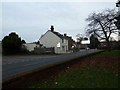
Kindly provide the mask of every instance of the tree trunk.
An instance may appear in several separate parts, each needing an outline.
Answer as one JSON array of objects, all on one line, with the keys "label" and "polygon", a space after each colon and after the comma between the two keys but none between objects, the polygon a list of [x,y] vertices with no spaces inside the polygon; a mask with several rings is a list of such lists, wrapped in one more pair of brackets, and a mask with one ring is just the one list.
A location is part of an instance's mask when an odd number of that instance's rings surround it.
[{"label": "tree trunk", "polygon": [[106,43],[107,41],[107,50],[110,51],[111,51],[111,47],[110,42],[107,38]]}]

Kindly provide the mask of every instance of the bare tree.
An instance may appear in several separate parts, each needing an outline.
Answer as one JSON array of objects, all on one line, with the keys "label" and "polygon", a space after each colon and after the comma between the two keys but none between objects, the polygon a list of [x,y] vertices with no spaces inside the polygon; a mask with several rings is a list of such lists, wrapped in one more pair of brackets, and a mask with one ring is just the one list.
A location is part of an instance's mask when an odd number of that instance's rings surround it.
[{"label": "bare tree", "polygon": [[[118,15],[114,18],[117,20],[115,23],[118,29],[120,30],[120,15]],[[120,33],[119,34],[120,36]]]},{"label": "bare tree", "polygon": [[88,21],[87,32],[89,34],[93,34],[93,33],[99,37],[101,39],[99,40],[104,39],[107,43],[108,48],[110,48],[110,38],[112,33],[118,34],[118,30],[119,31],[116,26],[114,22],[115,22],[115,19],[116,13],[115,9],[107,9],[102,12],[98,13],[94,13],[90,14],[88,18],[85,20]]},{"label": "bare tree", "polygon": [[76,35],[77,39],[77,43],[81,44],[81,42],[83,39],[83,35],[82,34],[78,34]]}]

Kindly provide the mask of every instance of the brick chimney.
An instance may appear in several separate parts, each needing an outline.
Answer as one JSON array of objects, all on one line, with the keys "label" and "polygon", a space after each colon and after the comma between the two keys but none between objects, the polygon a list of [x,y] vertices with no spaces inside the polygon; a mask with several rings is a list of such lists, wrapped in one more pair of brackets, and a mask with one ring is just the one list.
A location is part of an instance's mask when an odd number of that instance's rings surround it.
[{"label": "brick chimney", "polygon": [[51,28],[50,28],[53,33],[54,31],[54,27],[55,26],[51,25]]},{"label": "brick chimney", "polygon": [[65,36],[67,36],[66,32],[64,35]]}]

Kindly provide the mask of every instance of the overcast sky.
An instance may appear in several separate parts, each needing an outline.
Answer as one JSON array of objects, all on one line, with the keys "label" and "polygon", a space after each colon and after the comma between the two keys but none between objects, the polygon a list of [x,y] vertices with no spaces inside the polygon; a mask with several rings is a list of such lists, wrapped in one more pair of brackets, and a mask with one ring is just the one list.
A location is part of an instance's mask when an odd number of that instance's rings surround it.
[{"label": "overcast sky", "polygon": [[54,25],[55,29],[55,31],[59,32],[62,34],[66,33],[74,38],[78,33],[80,34],[84,34],[85,32],[85,28],[87,24],[87,23],[85,20],[91,12],[100,12],[105,9],[108,8],[112,9],[116,8],[115,5],[115,1],[113,2],[73,2],[75,3],[71,2],[3,2],[2,5],[2,28],[0,27],[2,31],[2,37],[0,37],[0,40],[11,32],[15,32],[19,34],[19,36],[27,42],[33,42],[38,40],[42,34],[43,34],[49,29],[51,25]]}]

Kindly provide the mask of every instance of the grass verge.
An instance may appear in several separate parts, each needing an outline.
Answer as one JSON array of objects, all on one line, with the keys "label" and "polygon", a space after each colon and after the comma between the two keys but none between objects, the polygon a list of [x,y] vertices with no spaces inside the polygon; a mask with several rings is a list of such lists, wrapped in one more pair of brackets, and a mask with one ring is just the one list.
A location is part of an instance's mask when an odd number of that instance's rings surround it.
[{"label": "grass verge", "polygon": [[118,86],[118,74],[115,74],[113,73],[114,69],[101,67],[90,67],[92,68],[82,69],[84,70],[77,69],[73,70],[70,72],[60,76],[61,77],[55,78],[57,79],[49,80],[51,79],[43,81],[32,86],[29,88],[117,88]]},{"label": "grass verge", "polygon": [[107,52],[103,52],[92,57],[88,57],[79,62],[75,64],[70,66],[66,66],[66,70],[65,68],[62,72],[61,70],[57,75],[51,75],[49,79],[45,79],[33,84],[32,86],[29,86],[29,88],[118,88],[118,82],[120,77],[118,73],[119,72],[118,68],[119,60],[118,61],[119,55],[120,50],[112,50],[114,51]]},{"label": "grass verge", "polygon": [[112,51],[107,51],[100,53],[94,56],[96,56],[96,57],[109,56],[120,56],[120,50],[110,50]]}]

